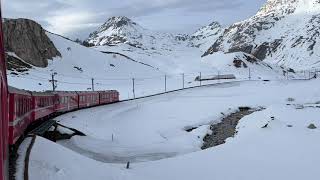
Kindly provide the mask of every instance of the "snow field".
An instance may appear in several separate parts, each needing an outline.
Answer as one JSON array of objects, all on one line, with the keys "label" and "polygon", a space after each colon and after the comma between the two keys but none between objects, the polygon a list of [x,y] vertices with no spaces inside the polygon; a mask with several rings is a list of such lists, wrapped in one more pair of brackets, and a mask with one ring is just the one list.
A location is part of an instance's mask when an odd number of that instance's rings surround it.
[{"label": "snow field", "polygon": [[[310,81],[290,82],[283,81],[265,82],[237,82],[194,89],[174,93],[75,112],[56,118],[63,124],[77,129],[88,135],[87,137],[75,137],[69,141],[59,143],[73,151],[44,140],[37,141],[31,157],[34,170],[29,173],[36,179],[45,179],[49,176],[53,179],[66,179],[70,178],[83,179],[97,179],[102,178],[139,180],[146,179],[213,179],[253,179],[317,179],[317,169],[314,165],[320,161],[318,154],[320,147],[316,142],[320,137],[319,129],[312,130],[307,128],[311,122],[320,128],[320,122],[318,116],[320,110],[315,103],[320,100],[320,94],[319,79]],[[266,107],[264,111],[256,112],[243,118],[237,126],[238,134],[233,138],[228,139],[226,144],[203,151],[200,151],[203,136],[208,132],[209,124],[219,121],[223,116],[221,112],[226,114],[234,112],[239,106]],[[186,127],[201,126],[191,133],[185,132]],[[140,162],[131,164],[131,169],[125,170],[125,161]],[[304,104],[305,108],[297,109],[295,104]],[[288,102],[287,98],[293,98],[294,102]],[[268,123],[268,128],[260,128]],[[51,156],[46,156],[49,148]],[[276,117],[273,122],[270,117]]]}]

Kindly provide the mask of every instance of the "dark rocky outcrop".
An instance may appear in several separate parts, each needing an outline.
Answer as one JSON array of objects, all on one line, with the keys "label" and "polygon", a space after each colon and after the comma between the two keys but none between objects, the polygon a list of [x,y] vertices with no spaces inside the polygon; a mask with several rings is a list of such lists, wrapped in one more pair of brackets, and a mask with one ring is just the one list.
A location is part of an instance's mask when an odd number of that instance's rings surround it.
[{"label": "dark rocky outcrop", "polygon": [[[6,52],[12,52],[26,63],[30,64],[37,67],[47,67],[48,63],[48,59],[53,59],[54,57],[61,56],[60,52],[57,49],[53,43],[46,34],[46,31],[37,23],[31,20],[25,19],[6,19],[3,25],[4,37],[4,41]],[[8,59],[10,60],[9,64],[11,63],[15,64],[14,61],[18,59],[12,57]],[[18,61],[22,62],[21,60]]]},{"label": "dark rocky outcrop", "polygon": [[239,122],[242,118],[251,114],[255,112],[263,110],[263,108],[251,109],[253,108],[247,107],[239,107],[239,109],[237,112],[233,113],[228,116],[224,117],[221,122],[217,124],[213,124],[210,128],[212,132],[212,134],[205,135],[204,140],[203,138],[204,143],[202,147],[203,150],[206,149],[220,145],[225,143],[227,138],[234,137],[237,133],[237,126]]},{"label": "dark rocky outcrop", "polygon": [[14,56],[7,54],[6,55],[7,69],[13,71],[22,72],[29,71],[27,70],[33,67],[31,65],[26,63],[20,59]]}]

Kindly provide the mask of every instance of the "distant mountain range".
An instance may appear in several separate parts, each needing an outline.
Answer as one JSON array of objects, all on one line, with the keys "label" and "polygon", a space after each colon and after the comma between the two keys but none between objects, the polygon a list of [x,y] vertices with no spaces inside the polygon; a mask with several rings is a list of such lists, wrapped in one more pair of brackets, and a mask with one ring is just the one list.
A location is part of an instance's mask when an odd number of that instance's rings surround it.
[{"label": "distant mountain range", "polygon": [[116,46],[120,44],[126,44],[133,47],[142,49],[146,51],[151,50],[174,50],[177,45],[185,44],[190,47],[197,47],[203,52],[202,56],[206,56],[220,51],[225,53],[242,52],[252,55],[256,58],[272,64],[294,69],[310,69],[319,67],[320,63],[318,51],[319,31],[319,21],[320,5],[318,0],[268,0],[266,4],[252,17],[246,20],[234,24],[229,27],[222,27],[217,21],[200,29],[192,35],[176,34],[170,34],[155,32],[146,29],[126,17],[112,17],[96,31],[91,34],[87,40],[90,43],[96,46]]}]

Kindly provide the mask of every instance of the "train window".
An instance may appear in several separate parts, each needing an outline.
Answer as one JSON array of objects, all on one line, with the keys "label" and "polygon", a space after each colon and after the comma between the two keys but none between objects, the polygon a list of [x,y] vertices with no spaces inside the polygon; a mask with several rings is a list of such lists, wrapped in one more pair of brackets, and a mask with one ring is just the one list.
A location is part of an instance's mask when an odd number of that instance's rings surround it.
[{"label": "train window", "polygon": [[23,105],[24,103],[22,115],[23,114],[26,112],[26,101],[27,100],[23,99]]},{"label": "train window", "polygon": [[29,103],[28,99],[25,99],[26,107],[26,114],[29,110]]},{"label": "train window", "polygon": [[22,99],[19,99],[19,116],[23,115],[22,114],[23,108],[23,104]]},{"label": "train window", "polygon": [[15,114],[18,115],[19,109],[18,110],[19,106],[19,101],[15,101]]},{"label": "train window", "polygon": [[42,104],[43,101],[42,98],[39,98],[38,102],[38,106],[41,107],[42,107],[43,102]]}]

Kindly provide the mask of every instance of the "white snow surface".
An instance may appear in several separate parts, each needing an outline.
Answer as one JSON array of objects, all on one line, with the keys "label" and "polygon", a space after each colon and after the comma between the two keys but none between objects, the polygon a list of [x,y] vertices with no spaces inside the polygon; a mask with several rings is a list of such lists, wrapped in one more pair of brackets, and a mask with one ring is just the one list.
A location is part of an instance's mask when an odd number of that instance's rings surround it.
[{"label": "white snow surface", "polygon": [[[196,179],[253,180],[259,179],[266,180],[272,179],[277,180],[287,179],[296,180],[305,179],[314,180],[318,179],[318,169],[316,165],[320,162],[319,150],[320,146],[317,142],[320,137],[319,128],[313,130],[306,128],[312,123],[320,128],[319,113],[320,92],[319,79],[309,81],[276,81],[268,82],[256,81],[224,83],[217,85],[187,90],[154,97],[94,108],[71,113],[57,118],[63,125],[75,128],[85,133],[88,137],[75,137],[69,141],[62,142],[58,145],[38,137],[32,152],[30,166],[30,179],[54,179],[58,180],[71,179],[83,180],[92,179],[155,180],[174,180],[179,179],[192,180]],[[266,107],[264,111],[256,112],[243,118],[237,126],[237,135],[233,138],[229,138],[225,144],[202,151],[200,150],[203,136],[208,132],[209,124],[216,123],[223,117],[222,113],[227,114],[234,112],[239,106]],[[187,127],[201,127],[191,133],[185,132]],[[125,169],[125,161],[132,161],[130,169]],[[288,102],[287,98],[293,98],[294,102]],[[268,128],[260,128],[268,123]],[[270,117],[276,117],[273,122]]]}]

